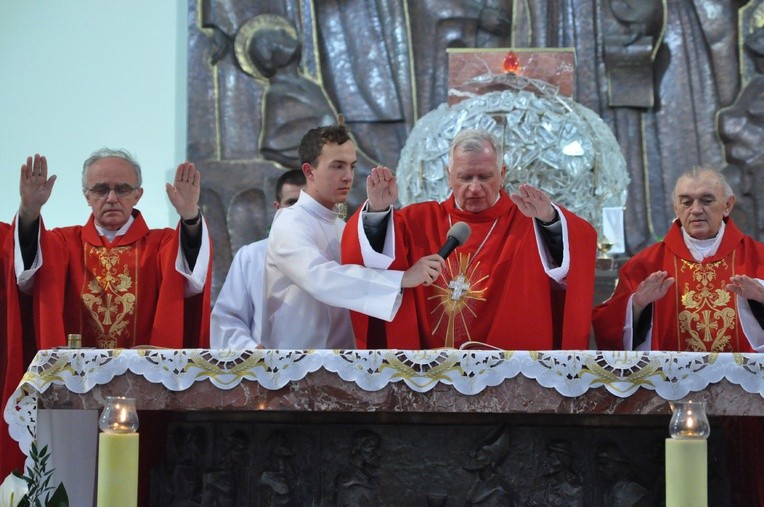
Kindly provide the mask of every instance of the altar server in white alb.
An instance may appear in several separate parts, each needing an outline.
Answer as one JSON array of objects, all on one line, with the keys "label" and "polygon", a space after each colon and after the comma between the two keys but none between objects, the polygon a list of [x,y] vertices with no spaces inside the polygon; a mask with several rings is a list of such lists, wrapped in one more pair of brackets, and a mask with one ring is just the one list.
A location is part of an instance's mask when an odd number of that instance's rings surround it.
[{"label": "altar server in white alb", "polygon": [[356,150],[347,127],[341,124],[311,129],[302,139],[298,151],[307,184],[294,206],[277,211],[269,236],[265,272],[266,288],[266,304],[261,341],[263,348],[298,349],[353,349],[355,344],[348,308],[387,321],[391,321],[400,305],[403,289],[431,283],[440,275],[444,260],[436,254],[424,256],[407,271],[378,270],[355,265],[340,265],[340,244],[345,222],[338,217],[337,205],[346,201],[352,186],[356,161]]},{"label": "altar server in white alb", "polygon": [[[212,348],[241,349],[251,347],[253,343],[259,344],[261,340],[262,313],[264,306],[264,269],[268,242],[266,238],[241,247],[236,253],[211,314],[211,328],[210,339]],[[277,180],[273,205],[275,211],[295,204],[306,182],[302,169],[293,169],[283,173]]]}]

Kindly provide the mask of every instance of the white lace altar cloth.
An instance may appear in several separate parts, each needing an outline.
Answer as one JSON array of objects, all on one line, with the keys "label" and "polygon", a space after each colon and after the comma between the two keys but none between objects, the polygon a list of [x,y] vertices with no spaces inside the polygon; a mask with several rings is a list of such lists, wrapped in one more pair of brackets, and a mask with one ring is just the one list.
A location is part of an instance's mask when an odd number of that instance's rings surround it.
[{"label": "white lace altar cloth", "polygon": [[253,381],[270,390],[277,390],[320,369],[329,371],[367,391],[377,391],[394,382],[402,382],[413,391],[423,393],[430,391],[438,384],[449,385],[463,395],[473,395],[519,375],[535,380],[543,387],[553,389],[566,398],[579,396],[591,389],[603,388],[617,397],[626,398],[641,389],[653,390],[664,400],[677,400],[725,379],[748,392],[764,397],[764,354],[715,353],[565,351],[467,351],[442,349],[417,351],[394,350],[230,350],[182,349],[102,350],[80,349],[76,350],[45,350],[38,352],[3,413],[11,434],[27,456],[36,434],[37,396],[53,385],[64,385],[72,393],[83,394],[129,371],[173,391],[184,391],[196,382],[210,382],[219,389],[232,389],[244,380]]}]

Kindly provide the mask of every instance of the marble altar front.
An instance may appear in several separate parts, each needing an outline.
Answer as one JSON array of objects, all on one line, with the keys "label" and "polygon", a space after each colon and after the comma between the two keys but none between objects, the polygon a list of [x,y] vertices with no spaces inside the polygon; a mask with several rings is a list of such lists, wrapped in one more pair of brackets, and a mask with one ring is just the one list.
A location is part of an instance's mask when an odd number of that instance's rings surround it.
[{"label": "marble altar front", "polygon": [[[566,476],[564,491],[589,505],[603,505],[612,485],[603,475],[608,458],[620,468],[621,480],[632,480],[644,495],[661,496],[662,453],[655,451],[666,437],[671,400],[689,398],[706,400],[714,429],[710,443],[714,476],[725,477],[725,436],[734,430],[725,421],[764,417],[764,355],[650,352],[544,351],[399,351],[152,350],[59,350],[39,352],[5,412],[12,434],[26,452],[37,434],[38,413],[71,410],[96,414],[105,395],[133,395],[142,414],[142,442],[151,435],[152,414],[163,414],[164,451],[145,464],[143,505],[164,505],[181,497],[202,506],[204,496],[229,495],[233,505],[249,505],[258,498],[273,506],[284,499],[300,504],[333,505],[352,504],[361,493],[386,504],[463,504],[480,493],[486,466],[504,490],[523,506],[550,500],[555,493],[544,486]],[[729,500],[730,484],[714,489],[723,503]],[[368,483],[360,491],[353,486],[355,474]],[[224,493],[220,484],[238,485]]]}]

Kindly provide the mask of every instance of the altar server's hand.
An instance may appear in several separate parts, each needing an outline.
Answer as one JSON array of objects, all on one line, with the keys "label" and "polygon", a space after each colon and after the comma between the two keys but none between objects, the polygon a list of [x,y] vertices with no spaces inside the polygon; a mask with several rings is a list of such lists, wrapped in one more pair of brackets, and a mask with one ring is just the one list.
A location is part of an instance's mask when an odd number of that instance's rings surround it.
[{"label": "altar server's hand", "polygon": [[421,258],[410,268],[405,272],[401,284],[403,288],[415,287],[421,285],[429,286],[439,277],[445,262],[438,254],[432,254]]},{"label": "altar server's hand", "polygon": [[509,195],[524,215],[529,217],[538,219],[544,222],[551,222],[556,217],[556,212],[551,203],[551,200],[546,193],[528,184],[523,184],[518,187],[518,192]]},{"label": "altar server's hand", "polygon": [[176,171],[175,179],[173,185],[167,183],[166,186],[167,195],[173,206],[183,220],[191,220],[198,216],[199,211],[198,207],[198,203],[200,195],[200,173],[195,168],[194,164],[189,162],[184,162],[179,165]]},{"label": "altar server's hand", "polygon": [[658,271],[651,274],[639,284],[632,300],[634,314],[637,315],[646,307],[650,304],[660,299],[666,295],[668,290],[675,280],[673,277],[668,277],[667,271]]},{"label": "altar server's hand", "polygon": [[735,275],[730,278],[730,283],[726,285],[728,290],[746,299],[754,300],[764,304],[764,287],[758,280],[745,275]]},{"label": "altar server's hand", "polygon": [[34,157],[27,157],[26,163],[21,166],[20,179],[20,197],[19,220],[26,223],[33,222],[39,217],[42,206],[46,203],[49,198],[56,179],[55,175],[48,177],[47,161],[45,157],[35,153]]},{"label": "altar server's hand", "polygon": [[367,194],[369,205],[368,211],[385,211],[398,200],[398,190],[396,177],[389,168],[382,166],[377,166],[371,170],[366,182]]}]

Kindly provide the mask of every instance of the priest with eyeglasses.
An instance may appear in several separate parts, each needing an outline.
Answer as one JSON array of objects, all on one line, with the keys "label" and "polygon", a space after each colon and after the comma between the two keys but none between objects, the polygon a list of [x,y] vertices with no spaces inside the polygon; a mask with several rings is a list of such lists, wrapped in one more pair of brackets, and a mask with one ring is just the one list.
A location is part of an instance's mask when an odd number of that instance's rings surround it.
[{"label": "priest with eyeglasses", "polygon": [[[10,284],[14,278],[20,292],[31,296],[34,333],[29,326],[9,329],[4,352],[5,360],[2,399],[4,407],[37,350],[67,345],[67,334],[80,334],[82,346],[108,349],[153,346],[172,348],[209,347],[209,325],[211,246],[209,235],[198,205],[200,193],[200,174],[192,163],[184,162],[177,167],[174,182],[166,185],[167,196],[181,218],[177,228],[149,229],[140,212],[135,207],[143,193],[140,165],[128,151],[104,148],[93,153],[83,164],[82,179],[83,194],[92,212],[86,225],[46,229],[40,211],[50,197],[57,176],[48,176],[47,158],[38,154],[28,157],[20,172],[20,207],[15,221],[13,267],[9,270]],[[0,453],[4,462],[18,456],[18,450],[1,438]]]},{"label": "priest with eyeglasses", "polygon": [[151,345],[175,348],[207,346],[209,341],[208,309],[211,244],[198,204],[200,193],[200,174],[191,162],[182,163],[177,167],[174,183],[166,186],[169,200],[181,217],[177,229],[149,229],[140,212],[134,208],[143,194],[140,166],[128,151],[103,149],[92,154],[83,165],[82,179],[83,193],[92,213],[86,225],[47,230],[39,212],[50,196],[56,176],[48,176],[47,159],[43,156],[29,157],[21,169],[20,189],[21,203],[16,224],[17,243],[14,261],[18,284],[22,292],[33,293],[39,347],[44,348],[66,344],[66,335],[74,333],[82,335],[82,347],[125,348],[143,345]]}]

